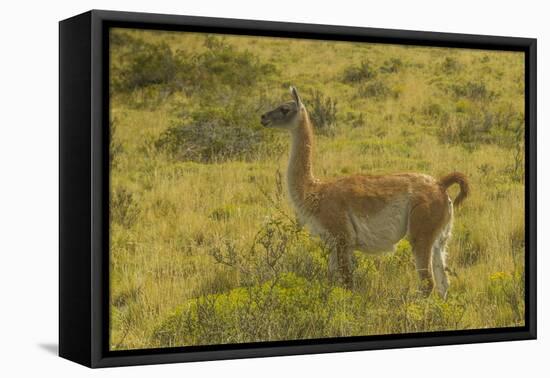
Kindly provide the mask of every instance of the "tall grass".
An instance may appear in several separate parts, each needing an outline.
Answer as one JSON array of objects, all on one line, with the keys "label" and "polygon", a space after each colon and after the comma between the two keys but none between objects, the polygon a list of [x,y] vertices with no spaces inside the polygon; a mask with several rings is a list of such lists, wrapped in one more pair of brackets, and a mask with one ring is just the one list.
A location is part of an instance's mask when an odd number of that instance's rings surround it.
[{"label": "tall grass", "polygon": [[[524,235],[523,56],[519,53],[246,37],[206,37],[200,34],[120,30],[112,32],[111,144],[110,348],[125,349],[482,328],[510,327],[524,324]],[[288,137],[259,127],[259,114],[282,101],[288,101],[288,84],[296,85],[305,95],[306,106],[316,115],[318,124],[314,168],[319,177],[333,177],[354,173],[372,174],[413,171],[439,176],[455,170],[463,171],[471,181],[472,195],[457,213],[448,258],[452,286],[446,301],[420,295],[409,242],[401,240],[395,253],[376,258],[355,252],[354,291],[347,290],[327,282],[327,248],[296,222],[285,188]]]}]

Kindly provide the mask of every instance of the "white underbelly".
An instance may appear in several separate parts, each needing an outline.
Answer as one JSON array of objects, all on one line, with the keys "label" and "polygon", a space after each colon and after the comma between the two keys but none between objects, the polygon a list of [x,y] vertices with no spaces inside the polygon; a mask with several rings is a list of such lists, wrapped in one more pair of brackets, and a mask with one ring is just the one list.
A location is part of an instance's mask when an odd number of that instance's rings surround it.
[{"label": "white underbelly", "polygon": [[407,198],[393,202],[380,211],[373,215],[349,213],[349,221],[351,225],[352,238],[355,242],[354,248],[363,252],[376,254],[393,251],[395,244],[407,234],[408,227],[409,204]]}]

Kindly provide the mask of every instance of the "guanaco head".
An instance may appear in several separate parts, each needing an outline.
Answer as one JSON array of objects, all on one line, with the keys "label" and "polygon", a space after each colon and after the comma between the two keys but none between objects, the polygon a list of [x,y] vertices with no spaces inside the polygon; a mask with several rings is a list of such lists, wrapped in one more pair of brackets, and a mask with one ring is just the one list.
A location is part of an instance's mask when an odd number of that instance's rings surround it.
[{"label": "guanaco head", "polygon": [[261,124],[265,127],[271,127],[292,130],[299,124],[300,116],[300,112],[304,107],[297,90],[295,87],[291,86],[290,90],[293,100],[282,104],[274,109],[265,113],[261,117]]}]

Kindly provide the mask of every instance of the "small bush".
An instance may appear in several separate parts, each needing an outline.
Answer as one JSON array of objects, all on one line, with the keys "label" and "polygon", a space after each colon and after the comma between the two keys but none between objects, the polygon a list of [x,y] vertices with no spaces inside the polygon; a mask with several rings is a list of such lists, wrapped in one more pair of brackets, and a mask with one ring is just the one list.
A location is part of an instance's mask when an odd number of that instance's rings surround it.
[{"label": "small bush", "polygon": [[459,113],[465,113],[469,111],[472,107],[468,100],[461,99],[457,101],[455,105],[455,111]]},{"label": "small bush", "polygon": [[408,156],[411,151],[411,147],[401,141],[386,138],[377,136],[364,139],[364,140],[357,144],[358,149],[361,154],[383,154],[390,153],[395,155],[404,156]]},{"label": "small bush", "polygon": [[414,269],[414,261],[412,251],[412,247],[409,241],[403,238],[396,246],[396,248],[394,252],[384,257],[383,262],[380,267],[384,275],[389,276],[393,276],[397,272],[409,271]]},{"label": "small bush", "polygon": [[176,82],[169,82],[171,83],[157,84],[153,84],[142,87],[136,88],[126,93],[127,97],[126,97],[129,107],[135,109],[155,110],[165,102],[174,92],[177,88]]},{"label": "small bush", "polygon": [[295,223],[281,217],[269,217],[258,231],[250,247],[244,250],[239,250],[233,241],[226,240],[213,244],[209,251],[210,255],[219,263],[233,268],[243,274],[241,283],[246,286],[258,285],[270,280],[276,279],[289,264],[283,260],[290,254],[296,254],[298,250],[303,251],[303,247],[311,245],[303,230],[299,229]]},{"label": "small bush", "polygon": [[371,98],[377,100],[383,100],[391,96],[391,97],[398,98],[401,92],[392,90],[384,81],[380,80],[376,80],[362,86],[358,89],[357,96],[365,98]]},{"label": "small bush", "polygon": [[384,73],[396,73],[400,71],[403,67],[403,63],[401,59],[397,58],[391,58],[391,59],[384,62],[383,66],[380,67],[380,71]]},{"label": "small bush", "polygon": [[208,163],[221,162],[226,160],[239,159],[248,159],[258,150],[263,138],[262,134],[258,131],[247,127],[228,127],[214,120],[210,122],[189,124],[170,128],[163,133],[157,142],[157,146],[168,151],[176,158],[180,160]]},{"label": "small bush", "polygon": [[343,77],[343,83],[353,84],[362,82],[366,80],[373,79],[376,75],[376,71],[371,62],[367,60],[361,62],[358,66],[350,66],[344,70]]},{"label": "small bush", "polygon": [[462,65],[456,58],[450,57],[445,57],[444,61],[441,64],[441,68],[444,73],[448,74],[455,73],[461,70],[462,69]]},{"label": "small bush", "polygon": [[122,143],[118,140],[116,130],[116,121],[112,120],[109,125],[109,135],[110,142],[109,151],[109,158],[111,169],[115,169],[117,167],[120,155],[123,153],[124,149]]},{"label": "small bush", "polygon": [[209,217],[214,220],[219,221],[224,221],[228,220],[234,216],[237,211],[236,207],[231,205],[228,205],[214,209],[210,214]]},{"label": "small bush", "polygon": [[345,123],[351,125],[352,128],[358,128],[365,127],[367,124],[367,120],[363,113],[359,113],[358,115],[355,113],[351,112],[347,112],[346,115],[345,119]]},{"label": "small bush", "polygon": [[476,228],[471,229],[462,224],[455,224],[454,238],[458,246],[454,255],[457,265],[464,267],[470,267],[477,264],[482,263],[488,258],[487,253],[489,246],[484,234],[479,232]]},{"label": "small bush", "polygon": [[310,99],[305,102],[309,105],[308,108],[309,114],[314,127],[322,134],[327,135],[333,135],[335,131],[337,114],[337,101],[328,96],[324,96],[320,91],[315,91]]},{"label": "small bush", "polygon": [[131,192],[124,188],[118,188],[111,192],[110,205],[110,216],[112,221],[124,227],[128,228],[132,226],[138,218],[139,212],[139,208]]},{"label": "small bush", "polygon": [[456,97],[462,97],[477,101],[482,100],[489,100],[493,99],[496,95],[494,91],[489,90],[483,82],[470,82],[472,81],[461,84],[452,84],[449,88],[452,94]]},{"label": "small bush", "polygon": [[255,103],[233,94],[232,102],[224,106],[224,104],[208,104],[193,112],[189,116],[189,120],[182,121],[163,132],[155,143],[156,147],[166,151],[178,160],[208,163],[222,162],[229,160],[248,160],[280,152],[281,146],[277,143],[275,134],[261,127],[259,123]]},{"label": "small bush", "polygon": [[358,332],[353,327],[359,322],[355,320],[363,315],[359,296],[341,288],[331,288],[289,273],[282,275],[277,281],[270,281],[258,286],[234,289],[224,294],[204,296],[190,301],[178,309],[158,326],[152,334],[153,342],[166,346],[200,345],[285,340],[349,335]]},{"label": "small bush", "polygon": [[178,72],[185,70],[185,61],[181,55],[173,53],[169,46],[165,43],[156,44],[146,42],[140,39],[117,36],[124,39],[126,48],[120,57],[120,64],[114,66],[112,82],[114,90],[125,92],[131,91],[151,85],[155,85],[174,86]]},{"label": "small bush", "polygon": [[214,243],[208,253],[220,264],[231,267],[242,274],[240,284],[247,286],[259,285],[271,280],[277,280],[279,276],[285,272],[290,272],[310,280],[316,279],[321,281],[325,281],[327,274],[328,251],[325,244],[311,237],[285,209],[283,205],[286,201],[283,197],[284,189],[280,171],[277,169],[275,176],[275,189],[272,195],[260,189],[275,214],[268,216],[258,230],[249,248],[237,248],[236,243],[230,240],[224,240],[218,243]]},{"label": "small bush", "polygon": [[401,311],[397,314],[397,318],[401,318],[400,327],[405,326],[398,331],[401,332],[418,332],[426,329],[435,330],[446,330],[459,328],[465,313],[467,304],[462,296],[458,296],[450,295],[445,301],[437,296],[433,296],[426,299],[411,298],[405,305],[401,307]]},{"label": "small bush", "polygon": [[113,49],[119,49],[127,47],[130,44],[135,42],[135,38],[134,38],[127,33],[120,30],[111,30],[109,37],[110,47]]},{"label": "small bush", "polygon": [[508,313],[504,311],[499,312],[497,316],[502,318],[499,322],[514,324],[521,322],[524,316],[525,296],[525,290],[524,269],[519,269],[512,273],[502,272],[497,272],[490,275],[488,289],[488,295],[491,301],[499,308],[505,308],[510,309]]},{"label": "small bush", "polygon": [[206,51],[194,57],[194,63],[188,84],[196,89],[205,89],[215,88],[220,85],[246,87],[250,86],[270,75],[276,73],[275,65],[268,63],[262,63],[258,57],[249,51],[238,51],[221,39],[207,35],[205,42]]},{"label": "small bush", "polygon": [[139,286],[135,287],[131,287],[126,289],[127,290],[122,290],[115,294],[111,300],[112,305],[116,307],[123,307],[132,302],[134,302],[138,299],[142,292],[142,288]]},{"label": "small bush", "polygon": [[514,162],[511,168],[511,175],[513,180],[517,182],[523,182],[525,174],[525,151],[524,126],[524,122],[516,122],[516,126],[511,128],[511,131],[513,135],[512,139],[515,139],[515,143],[513,143],[514,155]]},{"label": "small bush", "polygon": [[357,128],[366,126],[366,119],[365,121],[362,112],[359,116],[352,121],[352,126],[353,128]]},{"label": "small bush", "polygon": [[470,114],[462,115],[461,113],[457,113],[454,117],[449,118],[447,123],[439,129],[439,138],[443,143],[456,144],[461,144],[466,148],[470,150],[474,149],[481,143],[489,143],[485,125],[489,125],[490,117],[483,114]]},{"label": "small bush", "polygon": [[429,102],[423,106],[422,111],[423,115],[424,115],[432,119],[436,119],[440,117],[445,111],[443,107],[440,103],[436,102]]},{"label": "small bush", "polygon": [[262,63],[256,55],[248,51],[238,51],[222,39],[211,36],[206,36],[204,44],[206,51],[199,53],[186,55],[179,51],[172,51],[166,43],[150,43],[123,33],[113,33],[111,37],[111,42],[119,47],[112,74],[113,89],[122,92],[130,92],[150,86],[160,86],[161,93],[170,93],[177,89],[184,89],[187,94],[202,93],[206,91],[218,90],[219,86],[238,87],[248,87],[276,72],[274,65],[267,63]]},{"label": "small bush", "polygon": [[[456,144],[460,144],[469,149],[475,148],[481,144],[492,144],[497,143],[501,146],[509,148],[516,148],[519,140],[518,135],[522,138],[524,127],[524,122],[522,116],[508,109],[493,111],[487,111],[479,107],[471,109],[467,108],[467,111],[455,113],[447,117],[441,118],[442,125],[438,130],[438,136],[443,143]],[[518,157],[521,157],[521,149],[517,149],[519,152]]]},{"label": "small bush", "polygon": [[212,267],[207,273],[203,274],[201,278],[198,282],[192,293],[193,296],[198,297],[214,294],[221,294],[235,288],[235,283],[237,280],[236,276],[237,276],[236,272],[222,266]]}]

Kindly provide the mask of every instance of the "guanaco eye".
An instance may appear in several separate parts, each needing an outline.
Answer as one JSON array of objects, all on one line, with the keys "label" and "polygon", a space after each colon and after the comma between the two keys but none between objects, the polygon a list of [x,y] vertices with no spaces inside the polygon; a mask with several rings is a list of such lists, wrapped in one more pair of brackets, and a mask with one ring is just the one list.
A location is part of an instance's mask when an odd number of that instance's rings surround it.
[{"label": "guanaco eye", "polygon": [[281,110],[284,115],[288,114],[288,113],[290,109],[287,107],[282,107]]}]

